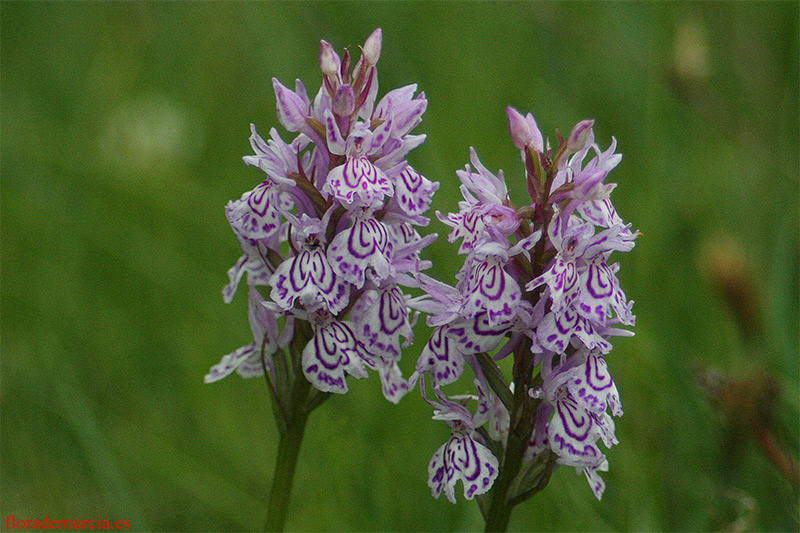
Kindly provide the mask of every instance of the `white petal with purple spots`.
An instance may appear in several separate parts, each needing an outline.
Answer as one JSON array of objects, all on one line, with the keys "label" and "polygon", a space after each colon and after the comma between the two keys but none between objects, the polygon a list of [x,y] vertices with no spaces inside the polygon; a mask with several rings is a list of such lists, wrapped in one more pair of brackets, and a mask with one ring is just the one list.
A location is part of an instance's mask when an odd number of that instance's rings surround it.
[{"label": "white petal with purple spots", "polygon": [[386,399],[391,402],[397,404],[402,398],[411,388],[407,380],[402,377],[402,373],[396,361],[383,359],[379,357],[376,361],[375,365],[380,377],[383,393]]},{"label": "white petal with purple spots", "polygon": [[623,414],[616,386],[609,372],[605,359],[599,353],[591,352],[587,355],[585,364],[579,366],[570,371],[573,376],[568,385],[575,399],[581,403],[584,408],[595,413],[604,413],[609,406],[614,416],[619,416]]},{"label": "white petal with purple spots", "polygon": [[252,240],[269,238],[279,230],[281,221],[280,209],[291,208],[291,202],[286,194],[279,191],[277,187],[269,181],[265,181],[250,191],[243,194],[240,200],[229,203],[226,212],[229,222],[236,233],[242,237]]},{"label": "white petal with purple spots", "polygon": [[509,321],[514,318],[521,299],[521,291],[516,281],[504,270],[503,265],[498,259],[491,257],[483,261],[475,262],[466,282],[466,291],[467,297],[461,308],[461,314],[466,317],[472,317],[481,311],[485,311],[490,324],[496,324]]},{"label": "white petal with purple spots", "polygon": [[482,312],[471,318],[454,321],[446,329],[447,336],[451,338],[458,350],[465,354],[494,351],[506,336],[506,332],[511,329],[513,323],[507,322],[493,324],[489,322],[487,312]]},{"label": "white petal with purple spots", "polygon": [[456,348],[455,343],[446,333],[447,326],[440,326],[435,329],[418,360],[416,366],[416,374],[428,374],[432,377],[433,387],[439,387],[451,383],[457,380],[464,371],[464,355]]},{"label": "white petal with purple spots", "polygon": [[542,275],[531,281],[525,288],[530,291],[546,283],[550,289],[553,310],[560,311],[566,307],[570,306],[575,299],[579,294],[580,287],[579,280],[580,278],[576,261],[572,260],[566,260],[559,253],[550,269]]},{"label": "white petal with purple spots", "polygon": [[606,486],[605,483],[598,473],[600,471],[608,471],[608,463],[606,459],[598,467],[585,467],[582,469],[593,493],[598,500],[601,500],[603,494]]},{"label": "white petal with purple spots", "polygon": [[382,289],[376,294],[371,294],[372,301],[364,311],[353,317],[354,327],[366,349],[373,354],[380,354],[385,358],[397,361],[401,356],[401,347],[400,335],[406,339],[406,346],[413,338],[413,332],[408,317],[408,309],[404,295],[398,286],[392,285]]},{"label": "white petal with purple spots", "polygon": [[255,343],[250,343],[223,357],[218,364],[214,365],[204,379],[204,383],[211,383],[220,380],[233,372],[254,355],[261,355],[257,353]]},{"label": "white petal with purple spots", "polygon": [[378,208],[382,205],[384,196],[392,196],[394,192],[391,183],[384,172],[366,158],[350,158],[342,165],[331,170],[327,177],[324,189],[348,207],[363,207]]},{"label": "white petal with purple spots", "polygon": [[469,500],[490,490],[498,473],[499,465],[498,461],[487,447],[465,434],[456,433],[434,453],[428,467],[429,477],[428,484],[432,491],[432,495],[437,498],[444,492],[449,501],[455,504],[456,500],[454,489],[457,481],[461,480],[464,487],[464,496]]},{"label": "white petal with purple spots", "polygon": [[459,249],[460,254],[468,253],[473,249],[480,236],[483,234],[485,227],[480,206],[476,206],[469,207],[463,207],[459,213],[452,213],[446,216],[437,212],[437,216],[439,220],[454,228],[447,236],[448,242],[454,242],[460,238],[464,238]]},{"label": "white petal with purple spots", "polygon": [[305,347],[302,354],[302,366],[304,374],[314,387],[321,391],[342,394],[347,392],[345,373],[360,379],[368,376],[363,362],[366,356],[347,322],[329,321],[331,322],[316,325],[313,339]]},{"label": "white petal with purple spots", "polygon": [[397,180],[395,197],[402,210],[407,214],[412,216],[421,215],[428,210],[433,195],[439,187],[438,182],[432,182],[424,177],[410,166],[407,166],[400,174]]},{"label": "white petal with purple spots", "polygon": [[284,309],[291,309],[297,299],[308,309],[323,305],[334,314],[345,308],[349,299],[349,285],[335,274],[322,250],[318,248],[310,250],[302,250],[298,255],[283,262],[276,270],[270,280],[272,288],[271,299]]},{"label": "white petal with purple spots", "polygon": [[600,325],[605,325],[607,317],[607,308],[619,286],[616,277],[602,258],[596,257],[588,266],[582,276],[582,288],[580,296],[575,307],[582,316]]},{"label": "white petal with purple spots", "polygon": [[564,353],[573,336],[577,337],[588,349],[597,349],[605,354],[611,350],[611,344],[597,332],[593,326],[576,312],[574,308],[568,307],[559,312],[551,312],[544,316],[537,329],[537,337],[542,346],[557,353]]},{"label": "white petal with purple spots", "polygon": [[[263,375],[263,365],[271,366],[271,356],[277,350],[279,341],[278,326],[275,316],[263,305],[264,299],[256,288],[251,286],[248,301],[248,314],[253,337],[253,342],[236,350],[229,354],[224,356],[218,364],[213,366],[205,377],[205,383],[210,383],[220,380],[235,371],[245,378],[254,377]],[[262,363],[262,351],[267,360]]]},{"label": "white petal with purple spots", "polygon": [[327,256],[336,273],[344,279],[360,288],[364,285],[367,269],[371,268],[376,281],[384,280],[394,274],[390,260],[392,247],[387,230],[384,224],[371,217],[357,217],[350,228],[338,234],[333,240],[327,250]]},{"label": "white petal with purple spots", "polygon": [[598,465],[606,458],[596,445],[596,441],[600,437],[601,432],[591,414],[581,407],[568,391],[561,389],[558,397],[555,402],[554,414],[550,421],[548,428],[548,436],[552,449],[559,457],[559,463],[574,466],[591,466]]}]

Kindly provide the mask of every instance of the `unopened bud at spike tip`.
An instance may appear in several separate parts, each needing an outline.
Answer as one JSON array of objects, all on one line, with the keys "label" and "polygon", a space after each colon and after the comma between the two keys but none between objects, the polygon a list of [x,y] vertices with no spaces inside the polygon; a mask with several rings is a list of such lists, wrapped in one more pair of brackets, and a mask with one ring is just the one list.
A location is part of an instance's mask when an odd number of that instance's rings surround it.
[{"label": "unopened bud at spike tip", "polygon": [[509,124],[509,128],[512,140],[514,144],[518,149],[523,150],[533,141],[533,136],[529,124],[522,115],[513,108],[509,106],[506,110]]},{"label": "unopened bud at spike tip", "polygon": [[381,53],[382,39],[382,32],[381,28],[376,28],[365,42],[363,49],[363,57],[366,62],[373,65],[377,64]]},{"label": "unopened bud at spike tip", "polygon": [[325,76],[334,77],[338,74],[339,66],[340,61],[336,53],[328,42],[321,40],[320,43],[320,67],[322,72]]}]

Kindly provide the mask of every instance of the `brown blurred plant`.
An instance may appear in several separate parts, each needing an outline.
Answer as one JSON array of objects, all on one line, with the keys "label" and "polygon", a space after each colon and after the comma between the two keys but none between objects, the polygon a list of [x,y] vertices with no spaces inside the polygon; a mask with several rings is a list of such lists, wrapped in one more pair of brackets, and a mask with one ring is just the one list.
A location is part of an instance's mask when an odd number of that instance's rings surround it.
[{"label": "brown blurred plant", "polygon": [[763,362],[763,315],[761,293],[748,261],[744,246],[734,238],[723,235],[707,240],[701,250],[698,262],[699,269],[705,276],[731,312],[739,330],[743,332],[749,363],[737,372],[698,364],[696,371],[697,382],[716,411],[722,415],[724,435],[723,460],[729,465],[735,465],[738,456],[749,442],[754,441],[760,452],[792,485],[795,490],[800,489],[800,472],[795,451],[791,450],[783,438],[778,416],[781,408],[781,393],[778,381]]}]

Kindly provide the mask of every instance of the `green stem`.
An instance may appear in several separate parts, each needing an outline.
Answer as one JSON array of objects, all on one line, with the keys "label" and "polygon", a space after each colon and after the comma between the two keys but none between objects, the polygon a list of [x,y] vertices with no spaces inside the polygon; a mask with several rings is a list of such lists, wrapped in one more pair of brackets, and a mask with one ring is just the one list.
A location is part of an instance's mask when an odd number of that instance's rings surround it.
[{"label": "green stem", "polygon": [[514,504],[509,497],[509,490],[519,471],[527,443],[527,438],[522,439],[517,435],[510,434],[503,463],[498,476],[491,491],[492,495],[486,519],[485,532],[507,531]]},{"label": "green stem", "polygon": [[295,472],[309,413],[305,409],[305,401],[309,395],[310,385],[306,380],[298,380],[295,390],[297,403],[293,403],[294,411],[292,418],[288,421],[286,431],[280,435],[275,469],[272,482],[264,527],[264,531],[283,531],[287,516]]},{"label": "green stem", "polygon": [[[284,531],[296,468],[308,418],[311,411],[307,405],[313,389],[303,373],[301,363],[301,349],[312,336],[311,328],[306,324],[302,323],[298,325],[289,348],[292,376],[285,360],[280,361],[283,367],[281,373],[276,372],[275,378],[283,385],[279,387],[276,394],[284,399],[276,398],[285,409],[276,410],[276,420],[280,433],[275,467],[264,526],[264,531]],[[282,359],[283,353],[279,351],[277,355]],[[279,366],[275,360],[276,370]]]},{"label": "green stem", "polygon": [[505,452],[500,468],[500,472],[491,490],[491,500],[486,517],[486,532],[507,531],[511,513],[517,502],[513,499],[515,495],[510,492],[518,475],[533,429],[533,416],[532,405],[527,393],[531,383],[533,366],[530,354],[530,340],[524,339],[516,349],[513,374],[516,386],[513,401],[513,408],[510,414],[510,429]]}]

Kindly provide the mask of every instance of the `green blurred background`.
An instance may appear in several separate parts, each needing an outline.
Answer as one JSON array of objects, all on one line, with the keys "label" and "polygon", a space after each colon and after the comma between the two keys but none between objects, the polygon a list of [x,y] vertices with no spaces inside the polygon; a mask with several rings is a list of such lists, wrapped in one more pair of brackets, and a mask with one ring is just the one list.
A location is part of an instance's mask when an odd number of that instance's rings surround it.
[{"label": "green blurred background", "polygon": [[[624,158],[609,180],[620,184],[612,197],[622,217],[645,235],[622,261],[620,279],[637,315],[636,337],[618,340],[608,359],[627,413],[616,422],[619,445],[610,450],[605,499],[597,503],[583,478],[561,468],[543,493],[515,510],[510,527],[521,530],[798,530],[798,493],[751,438],[753,422],[771,417],[781,450],[798,457],[798,6],[797,2],[670,3],[459,3],[60,3],[3,1],[0,5],[2,85],[2,491],[0,518],[73,518],[129,519],[135,530],[252,530],[261,527],[277,440],[264,382],[233,377],[205,386],[202,377],[221,356],[251,340],[244,295],[225,306],[220,291],[241,251],[224,217],[223,205],[260,181],[259,171],[244,166],[251,121],[264,133],[277,126],[271,77],[289,85],[299,77],[313,93],[319,87],[318,41],[325,38],[338,49],[361,44],[376,26],[384,29],[379,92],[417,82],[430,103],[419,132],[429,137],[410,159],[425,176],[442,182],[433,208],[450,212],[459,198],[454,171],[467,163],[471,145],[490,169],[504,168],[515,198],[524,193],[521,161],[507,134],[505,106],[532,112],[548,136],[567,131],[580,119],[595,118],[597,140],[604,149],[615,135]],[[300,461],[288,527],[297,530],[474,530],[483,527],[475,502],[433,500],[427,486],[427,462],[449,433],[415,391],[395,407],[384,400],[374,375],[323,405],[312,417]],[[435,263],[433,274],[451,281],[460,264],[443,236],[424,253]],[[410,373],[427,331],[422,326],[403,366]],[[444,236],[447,228],[435,220],[429,229]]]}]

